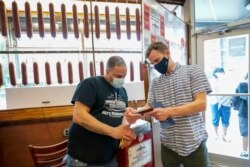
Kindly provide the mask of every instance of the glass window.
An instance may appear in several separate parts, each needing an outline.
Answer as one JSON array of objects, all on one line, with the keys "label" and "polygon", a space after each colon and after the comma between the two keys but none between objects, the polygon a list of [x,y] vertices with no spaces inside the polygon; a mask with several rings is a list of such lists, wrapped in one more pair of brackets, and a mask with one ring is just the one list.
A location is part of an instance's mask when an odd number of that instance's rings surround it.
[{"label": "glass window", "polygon": [[[213,92],[208,98],[206,117],[206,124],[209,135],[207,143],[209,152],[211,153],[245,159],[249,159],[248,154],[248,122],[249,118],[248,113],[249,113],[248,108],[249,101],[247,96],[249,85],[248,73],[249,69],[249,37],[247,33],[246,35],[241,35],[219,38],[212,39],[204,41],[204,53],[205,71],[208,77]],[[242,106],[239,107],[232,105],[235,98],[239,99],[237,103]],[[241,96],[237,94],[241,92]]]},{"label": "glass window", "polygon": [[[54,4],[55,12],[61,12],[60,4],[65,2],[67,14],[72,12],[72,5],[76,3],[78,10],[78,21],[80,35],[78,39],[75,38],[73,30],[72,15],[68,14],[67,18],[68,38],[63,39],[61,15],[55,14],[56,24],[56,38],[51,37],[50,28],[49,15],[45,14],[48,10],[48,2],[41,2],[43,7],[44,17],[45,36],[42,39],[39,34],[37,15],[35,12],[32,16],[33,30],[33,34],[32,38],[27,38],[26,31],[25,17],[20,14],[21,30],[21,37],[18,39],[15,38],[13,30],[12,15],[8,17],[9,36],[6,38],[0,35],[0,48],[1,54],[0,61],[3,67],[4,83],[0,90],[0,100],[1,104],[0,109],[5,109],[7,104],[5,95],[6,89],[17,88],[29,88],[66,86],[71,85],[75,86],[80,82],[79,71],[79,62],[83,62],[83,74],[85,78],[95,75],[91,73],[90,69],[92,64],[97,75],[101,75],[101,67],[100,63],[103,62],[104,68],[109,57],[115,55],[122,56],[125,60],[128,68],[128,72],[125,81],[126,83],[141,82],[139,71],[139,63],[143,60],[141,51],[142,47],[141,40],[137,41],[135,30],[135,10],[140,8],[140,4],[108,3],[110,18],[111,38],[107,39],[106,35],[105,18],[105,10],[106,2],[93,2],[93,9],[96,4],[99,8],[100,38],[97,39],[95,35],[95,23],[93,26],[93,39],[91,32],[92,27],[89,23],[89,37],[85,37],[83,29],[83,24],[84,20],[83,13],[83,5],[87,4],[88,8],[89,22],[91,24],[90,2],[62,1],[49,1]],[[115,8],[118,7],[120,11],[121,39],[117,39],[116,30]],[[130,8],[131,39],[127,40],[126,27],[126,7]],[[11,61],[14,66],[16,83],[14,86],[10,81],[9,64]],[[35,84],[34,63],[38,63],[39,79],[39,84]],[[24,72],[22,70],[22,64],[25,64],[28,84],[26,85],[22,83],[22,76]],[[50,67],[51,84],[48,84],[46,77],[46,71],[45,64],[48,63]],[[72,64],[73,81],[70,84],[68,73],[69,62]],[[38,10],[36,5],[39,0],[30,2],[32,12]],[[130,63],[133,63],[134,73],[134,78],[131,82],[130,71]],[[19,11],[24,10],[24,5],[25,1],[18,1]],[[11,10],[11,1],[4,1],[8,10]],[[60,63],[61,75],[61,81],[59,81],[58,72],[58,63]]]}]

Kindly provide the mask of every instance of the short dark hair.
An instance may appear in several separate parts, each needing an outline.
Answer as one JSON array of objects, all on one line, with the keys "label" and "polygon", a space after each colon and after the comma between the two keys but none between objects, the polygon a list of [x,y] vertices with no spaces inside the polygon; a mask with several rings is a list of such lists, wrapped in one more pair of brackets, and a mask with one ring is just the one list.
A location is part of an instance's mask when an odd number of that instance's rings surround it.
[{"label": "short dark hair", "polygon": [[119,56],[113,56],[109,58],[106,65],[106,69],[108,70],[114,68],[116,66],[126,66],[126,64],[123,58]]},{"label": "short dark hair", "polygon": [[151,43],[149,47],[147,48],[145,56],[146,60],[148,58],[152,50],[156,50],[162,53],[163,53],[169,48],[162,42],[153,42],[155,43]]}]

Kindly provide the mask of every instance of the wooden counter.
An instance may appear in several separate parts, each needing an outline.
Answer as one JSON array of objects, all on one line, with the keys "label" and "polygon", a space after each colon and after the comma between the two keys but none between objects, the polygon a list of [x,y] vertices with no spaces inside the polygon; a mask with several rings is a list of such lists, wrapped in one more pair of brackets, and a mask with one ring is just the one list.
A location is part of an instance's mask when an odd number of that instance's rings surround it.
[{"label": "wooden counter", "polygon": [[[40,145],[48,145],[56,143],[62,141],[67,137],[63,135],[63,131],[69,127],[72,121],[73,104],[66,106],[48,107],[38,108],[20,109],[0,111],[0,161],[2,167],[16,167],[14,166],[32,167],[34,166],[28,147],[29,144]],[[141,101],[135,102],[129,102],[129,106],[135,108],[144,106],[145,102]]]}]

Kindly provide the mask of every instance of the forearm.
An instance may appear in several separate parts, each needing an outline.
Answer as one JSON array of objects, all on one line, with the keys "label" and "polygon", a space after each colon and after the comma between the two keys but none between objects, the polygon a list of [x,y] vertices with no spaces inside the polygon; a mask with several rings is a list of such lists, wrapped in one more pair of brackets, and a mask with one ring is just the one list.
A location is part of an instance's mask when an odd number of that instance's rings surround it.
[{"label": "forearm", "polygon": [[73,121],[77,124],[90,131],[100,134],[111,136],[111,133],[113,129],[113,127],[109,126],[108,125],[103,123],[99,121],[87,112],[82,112],[74,111],[73,116]]},{"label": "forearm", "polygon": [[189,103],[179,106],[169,108],[171,109],[170,115],[173,116],[181,116],[190,115],[194,114],[198,112],[204,112],[206,110],[206,106],[203,104],[196,104],[193,102]]},{"label": "forearm", "polygon": [[195,98],[195,100],[189,103],[182,105],[174,107],[171,107],[170,110],[169,114],[172,116],[179,116],[190,115],[200,112],[204,112],[206,109],[206,93],[202,93],[198,94]]}]

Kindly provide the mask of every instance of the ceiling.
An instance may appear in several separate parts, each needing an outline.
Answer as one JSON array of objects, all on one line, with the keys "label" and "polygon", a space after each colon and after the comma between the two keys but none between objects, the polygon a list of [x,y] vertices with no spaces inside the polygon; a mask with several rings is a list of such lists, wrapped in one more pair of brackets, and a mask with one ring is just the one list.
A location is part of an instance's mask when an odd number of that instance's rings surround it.
[{"label": "ceiling", "polygon": [[163,3],[175,5],[179,5],[183,6],[185,2],[185,0],[155,0],[159,3]]},{"label": "ceiling", "polygon": [[207,25],[217,25],[222,23],[226,23],[238,21],[242,19],[250,18],[250,11],[245,8],[246,5],[250,3],[250,0],[195,0],[195,14],[196,24],[200,25],[202,28],[202,25],[206,24]]}]

